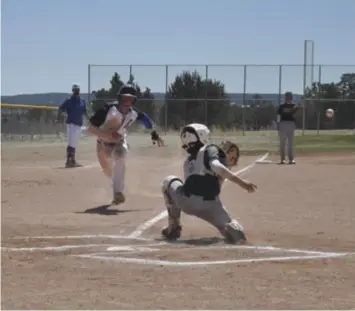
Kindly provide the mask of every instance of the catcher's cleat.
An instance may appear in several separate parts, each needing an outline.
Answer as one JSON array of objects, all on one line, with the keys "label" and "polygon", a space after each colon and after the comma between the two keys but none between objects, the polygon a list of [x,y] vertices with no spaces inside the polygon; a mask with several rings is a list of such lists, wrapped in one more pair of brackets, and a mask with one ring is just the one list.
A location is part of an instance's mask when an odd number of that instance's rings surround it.
[{"label": "catcher's cleat", "polygon": [[121,204],[125,202],[125,197],[123,193],[115,193],[114,198],[112,201],[113,206],[114,205],[117,205]]},{"label": "catcher's cleat", "polygon": [[172,230],[172,228],[168,226],[163,228],[161,233],[164,238],[170,241],[176,240],[180,238],[182,229],[183,228],[179,225],[174,228]]},{"label": "catcher's cleat", "polygon": [[226,232],[225,235],[225,242],[229,244],[245,244],[247,240],[246,241],[246,237],[243,231],[237,230],[239,231],[235,231],[232,233]]},{"label": "catcher's cleat", "polygon": [[234,244],[244,244],[246,241],[246,237],[242,227],[235,221],[232,221],[225,226],[224,230],[224,234],[225,240],[227,243]]}]

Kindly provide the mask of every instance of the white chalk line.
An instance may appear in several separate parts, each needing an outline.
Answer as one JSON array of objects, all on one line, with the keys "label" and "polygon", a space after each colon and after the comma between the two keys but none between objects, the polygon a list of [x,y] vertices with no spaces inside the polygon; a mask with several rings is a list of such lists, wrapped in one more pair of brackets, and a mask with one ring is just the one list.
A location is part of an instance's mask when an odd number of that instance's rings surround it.
[{"label": "white chalk line", "polygon": [[[126,251],[133,250],[136,252],[140,250],[149,249],[153,249],[148,247],[152,247],[161,245],[163,243],[153,243],[149,244],[144,244],[144,246],[130,245],[118,246],[115,244],[84,244],[68,245],[54,246],[32,247],[0,247],[0,251],[17,252],[25,252],[46,251],[63,251],[71,249],[81,248],[106,247],[108,251]],[[108,249],[107,246],[111,246]]]},{"label": "white chalk line", "polygon": [[[302,250],[299,249],[257,245],[214,245],[164,249],[155,247],[173,246],[175,244],[164,241],[154,243],[135,245],[123,245],[119,246],[112,244],[91,244],[69,245],[43,247],[13,248],[1,248],[1,250],[19,252],[48,251],[64,251],[69,249],[80,248],[107,247],[105,253],[99,253],[75,255],[70,255],[75,257],[82,258],[96,259],[124,263],[140,264],[144,265],[175,266],[185,267],[192,266],[221,265],[235,263],[235,264],[293,260],[305,260],[316,259],[337,258],[350,255],[355,255],[355,253],[344,253],[326,252]],[[213,250],[220,249],[253,249],[259,251],[276,251],[300,253],[305,254],[301,256],[297,255],[285,256],[272,256],[260,258],[255,258],[209,261],[177,261],[146,259],[130,257],[116,257],[110,256],[108,252],[114,252],[129,255],[162,251],[173,252],[202,250],[207,249]],[[107,238],[128,240],[147,241],[155,242],[151,239],[141,238],[131,238],[126,236],[108,235],[81,235],[71,236],[49,236],[27,237],[26,240],[33,239],[54,239],[97,238]]]},{"label": "white chalk line", "polygon": [[[144,232],[154,226],[155,224],[164,219],[168,216],[168,214],[166,210],[165,210],[160,213],[154,217],[139,225],[129,236],[129,237],[133,238],[140,237],[143,233]],[[238,175],[243,173],[255,166],[257,160],[258,161],[262,161],[266,159],[270,153],[266,153],[266,154],[256,160],[251,164],[236,172]]]},{"label": "white chalk line", "polygon": [[[126,249],[134,250],[136,253],[138,249],[142,249],[150,247],[163,246],[171,246],[185,243],[184,239],[174,243],[163,241],[155,243],[135,245],[128,245],[103,244],[83,244],[69,245],[55,246],[33,247],[22,247],[18,248],[14,247],[2,247],[1,250],[8,251],[25,251],[48,250],[65,250],[73,248],[87,248],[100,246],[105,247],[110,246],[105,250],[110,252],[119,251],[123,251]],[[333,254],[338,255],[342,254],[347,255],[355,253],[343,252],[328,252],[304,250],[300,249],[276,247],[272,246],[254,245],[218,245],[200,246],[196,245],[192,247],[170,248],[171,251],[190,251],[208,249],[247,249],[261,251],[277,251],[319,255],[331,255]],[[59,239],[63,240],[67,239],[71,240],[75,239],[90,238],[104,238],[122,240],[131,240],[152,242],[155,240],[141,237],[135,238],[131,238],[127,236],[105,235],[75,235],[73,236],[44,236],[22,237],[17,237],[11,238],[17,240],[44,239],[42,240],[51,239]],[[163,250],[162,248],[157,250]],[[165,249],[164,251],[169,251]]]},{"label": "white chalk line", "polygon": [[155,243],[139,245],[132,245],[116,246],[112,246],[107,248],[106,251],[109,252],[116,252],[129,251],[140,252],[140,250],[145,251],[153,250],[151,251],[158,251],[162,249],[154,249],[150,247],[152,247],[161,246],[166,244],[165,242],[161,242],[159,243]]},{"label": "white chalk line", "polygon": [[152,239],[140,237],[134,238],[128,236],[116,235],[111,235],[98,234],[94,235],[76,235],[56,236],[33,236],[17,237],[13,237],[9,239],[17,240],[21,240],[40,239],[45,239],[43,240],[50,239],[84,239],[97,238],[118,239],[132,240],[143,241],[152,241]]},{"label": "white chalk line", "polygon": [[[243,249],[254,250],[260,252],[266,251],[271,252],[277,252],[298,253],[310,255],[351,255],[355,253],[343,252],[332,252],[314,251],[298,249],[267,246],[257,245],[253,246],[237,245],[220,245],[198,246],[183,247],[177,248],[163,249],[161,248],[157,249],[153,249],[150,247],[161,246],[172,246],[177,243],[160,242],[162,243],[148,244],[144,245],[143,249],[160,250],[165,252],[188,251],[211,250],[218,250],[225,249],[223,250]],[[108,247],[106,251],[113,252],[118,251],[116,252],[124,251],[126,246],[115,246],[111,247]],[[128,246],[128,249],[136,251],[142,248],[141,246],[133,245]]]},{"label": "white chalk line", "polygon": [[240,259],[226,260],[204,261],[175,261],[159,260],[138,258],[120,257],[110,257],[88,254],[86,255],[72,255],[76,257],[94,259],[105,261],[111,261],[121,263],[128,263],[146,265],[152,265],[176,267],[192,267],[212,265],[242,264],[245,263],[272,262],[297,260],[301,261],[303,260],[322,259],[337,258],[345,256],[344,254],[333,254],[319,255],[297,256],[286,256],[272,257],[254,258]]},{"label": "white chalk line", "polygon": [[105,244],[107,245],[101,244],[82,244],[78,245],[67,245],[55,246],[35,247],[18,247],[20,248],[12,247],[0,247],[1,251],[20,252],[25,252],[44,251],[63,251],[71,249],[82,248],[101,247],[110,245],[114,245],[112,244]]}]

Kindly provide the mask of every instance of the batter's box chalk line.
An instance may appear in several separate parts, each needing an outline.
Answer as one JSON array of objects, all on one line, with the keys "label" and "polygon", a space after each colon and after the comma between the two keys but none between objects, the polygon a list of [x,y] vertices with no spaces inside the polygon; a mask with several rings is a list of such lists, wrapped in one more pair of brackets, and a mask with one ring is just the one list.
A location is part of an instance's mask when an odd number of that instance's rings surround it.
[{"label": "batter's box chalk line", "polygon": [[[121,256],[115,257],[111,256],[107,253],[102,253],[74,255],[76,257],[123,263],[146,265],[152,265],[176,267],[186,267],[216,265],[239,264],[265,262],[275,262],[297,260],[326,259],[333,258],[337,258],[350,255],[354,255],[354,253],[341,253],[314,251],[266,246],[223,245],[205,246],[182,247],[176,248],[174,244],[163,242],[155,244],[148,245],[144,247],[133,245],[126,247],[119,246],[107,248],[107,252],[116,253]],[[293,253],[293,255],[273,256],[268,256],[256,258],[232,259],[228,259],[208,261],[182,261],[164,260],[148,258],[125,257],[124,255],[131,255],[135,253],[160,252],[158,251],[171,252],[189,252],[199,250],[220,250],[222,249],[229,250],[233,249],[238,250],[247,249],[260,252],[282,252]],[[166,249],[167,244],[171,248]],[[163,248],[156,248],[157,245]]]},{"label": "batter's box chalk line", "polygon": [[[152,265],[176,267],[186,267],[216,265],[239,264],[266,262],[275,262],[297,260],[326,259],[331,258],[337,258],[351,255],[355,255],[355,253],[337,252],[329,252],[315,251],[259,245],[230,245],[226,244],[220,245],[198,246],[183,246],[186,241],[181,240],[176,243],[171,243],[164,241],[157,242],[156,240],[139,237],[133,238],[129,236],[109,235],[98,234],[100,235],[82,235],[60,236],[45,236],[23,237],[11,238],[14,240],[22,240],[26,241],[42,239],[43,240],[68,240],[104,238],[114,240],[120,240],[125,241],[125,245],[116,245],[112,243],[67,245],[36,247],[5,247],[0,250],[7,251],[23,252],[46,251],[52,251],[59,252],[74,248],[93,249],[98,247],[105,248],[103,252],[90,253],[74,255],[71,257],[91,259],[121,263],[147,265]],[[162,260],[150,258],[143,258],[127,257],[128,255],[137,254],[162,252],[166,253],[173,252],[193,252],[201,250],[251,250],[259,253],[274,252],[282,252],[291,254],[293,255],[273,256],[267,255],[263,257],[254,258],[232,259],[228,259],[208,261],[184,261]]]}]

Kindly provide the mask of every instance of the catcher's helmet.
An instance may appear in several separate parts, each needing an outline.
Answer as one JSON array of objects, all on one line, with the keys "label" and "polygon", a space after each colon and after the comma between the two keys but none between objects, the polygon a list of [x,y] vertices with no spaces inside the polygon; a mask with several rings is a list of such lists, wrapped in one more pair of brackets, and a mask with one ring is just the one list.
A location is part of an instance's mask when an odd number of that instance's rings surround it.
[{"label": "catcher's helmet", "polygon": [[180,135],[182,143],[182,147],[189,152],[190,149],[195,147],[197,143],[197,145],[202,146],[209,143],[210,137],[210,131],[208,127],[206,125],[198,123],[193,123],[185,126],[182,130]]}]

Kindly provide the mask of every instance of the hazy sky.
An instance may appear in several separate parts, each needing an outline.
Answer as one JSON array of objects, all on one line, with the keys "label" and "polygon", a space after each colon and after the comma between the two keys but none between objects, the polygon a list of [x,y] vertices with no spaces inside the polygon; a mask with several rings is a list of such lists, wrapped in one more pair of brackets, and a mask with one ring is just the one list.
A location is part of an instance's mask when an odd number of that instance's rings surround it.
[{"label": "hazy sky", "polygon": [[[70,91],[72,82],[80,84],[83,92],[88,91],[88,64],[273,64],[302,64],[304,39],[310,39],[315,41],[315,63],[328,64],[353,64],[354,66],[324,67],[322,71],[323,82],[339,79],[342,72],[355,71],[355,0],[269,0],[265,1],[259,0],[134,0],[2,0],[2,42],[1,52],[2,94],[9,95],[21,93],[58,92]],[[278,67],[249,67],[247,71],[247,92],[278,92]],[[141,87],[149,86],[153,91],[165,91],[165,66],[155,67],[133,66],[132,70]],[[227,67],[209,66],[208,76],[224,81],[228,92],[243,92],[243,67]],[[92,67],[90,89],[108,87],[111,76],[117,70],[126,81],[129,73],[129,66]],[[303,85],[303,67],[283,67],[281,91],[290,90],[301,92]],[[168,83],[172,82],[176,74],[184,70],[197,70],[205,75],[205,66],[181,66],[168,68]],[[315,72],[315,81],[318,76],[318,68]]]}]

